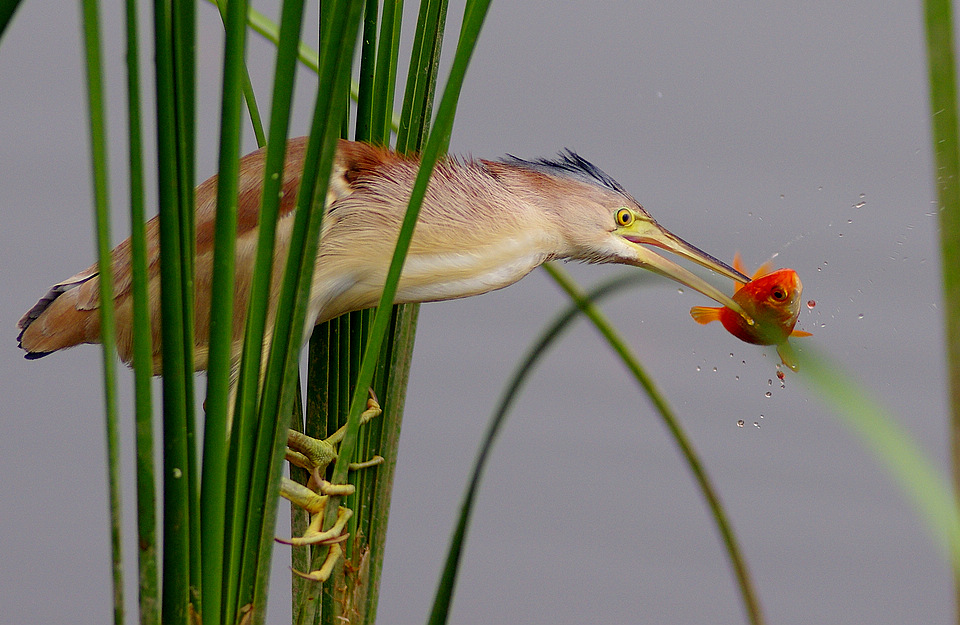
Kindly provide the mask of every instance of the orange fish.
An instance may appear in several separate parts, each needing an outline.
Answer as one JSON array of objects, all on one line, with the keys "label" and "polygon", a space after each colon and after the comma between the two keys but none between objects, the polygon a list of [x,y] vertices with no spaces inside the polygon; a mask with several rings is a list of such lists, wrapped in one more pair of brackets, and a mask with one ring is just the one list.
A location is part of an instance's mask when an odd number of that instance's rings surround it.
[{"label": "orange fish", "polygon": [[[788,337],[806,337],[812,334],[794,328],[799,316],[802,299],[802,284],[796,272],[791,269],[781,269],[771,272],[772,265],[768,261],[753,274],[751,282],[745,285],[736,284],[732,297],[755,322],[752,326],[741,315],[726,307],[692,307],[690,313],[694,320],[703,325],[719,320],[730,333],[744,342],[761,345],[775,345],[783,363],[793,370],[797,369],[796,357],[788,341]],[[746,271],[738,252],[733,260],[733,267],[742,272]]]}]

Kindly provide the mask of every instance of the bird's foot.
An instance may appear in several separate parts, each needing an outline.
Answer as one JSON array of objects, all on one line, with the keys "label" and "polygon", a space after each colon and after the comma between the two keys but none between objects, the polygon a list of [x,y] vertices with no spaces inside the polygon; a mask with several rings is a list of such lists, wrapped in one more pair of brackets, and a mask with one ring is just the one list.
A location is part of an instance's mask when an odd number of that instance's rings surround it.
[{"label": "bird's foot", "polygon": [[[348,534],[344,534],[343,530],[353,513],[349,508],[338,506],[336,522],[326,530],[322,529],[325,509],[331,493],[325,489],[319,494],[303,485],[286,478],[282,478],[280,495],[307,511],[311,516],[309,525],[302,536],[288,539],[276,538],[279,542],[295,546],[316,545],[332,545],[348,539]],[[345,485],[349,487],[352,493],[353,486]]]},{"label": "bird's foot", "polygon": [[[353,493],[352,487],[348,485],[333,485],[326,481],[324,477],[327,467],[338,458],[336,445],[341,442],[346,432],[346,424],[325,439],[317,439],[293,430],[288,431],[286,458],[290,463],[309,471],[311,477],[308,485],[318,492],[324,490],[324,494],[339,495],[348,495]],[[366,409],[360,416],[360,426],[365,424],[383,412],[371,390]],[[359,463],[350,463],[349,468],[353,470],[374,466],[383,462],[383,457],[376,456],[370,460]]]},{"label": "bird's foot", "polygon": [[[287,539],[277,538],[279,542],[295,546],[328,546],[329,550],[323,563],[319,569],[306,573],[294,570],[297,575],[315,581],[326,581],[343,552],[340,544],[350,536],[344,530],[353,513],[350,509],[342,506],[338,507],[336,522],[324,531],[323,526],[326,507],[330,496],[347,496],[354,493],[355,487],[349,484],[334,484],[325,479],[326,468],[338,459],[337,446],[346,434],[346,425],[325,439],[316,439],[292,430],[288,434],[286,457],[290,463],[308,470],[310,477],[306,486],[284,477],[281,483],[280,495],[310,514],[310,521],[302,536]],[[366,411],[361,414],[361,425],[380,415],[380,406],[371,392]],[[385,461],[381,456],[374,456],[370,461],[349,464],[348,469],[355,470],[375,466]]]}]

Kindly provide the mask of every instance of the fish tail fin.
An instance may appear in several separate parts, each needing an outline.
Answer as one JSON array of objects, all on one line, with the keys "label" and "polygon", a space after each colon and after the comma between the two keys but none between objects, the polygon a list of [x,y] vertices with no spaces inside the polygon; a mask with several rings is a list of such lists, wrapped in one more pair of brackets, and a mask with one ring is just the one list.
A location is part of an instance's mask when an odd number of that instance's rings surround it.
[{"label": "fish tail fin", "polygon": [[720,312],[724,309],[717,307],[709,307],[695,306],[690,309],[690,315],[698,324],[707,324],[711,322],[720,320]]},{"label": "fish tail fin", "polygon": [[793,349],[792,345],[787,341],[785,341],[777,346],[777,352],[781,359],[782,363],[794,371],[798,371],[798,359],[796,354]]},{"label": "fish tail fin", "polygon": [[793,330],[790,335],[790,336],[795,337],[809,337],[814,335],[812,333],[800,330]]}]

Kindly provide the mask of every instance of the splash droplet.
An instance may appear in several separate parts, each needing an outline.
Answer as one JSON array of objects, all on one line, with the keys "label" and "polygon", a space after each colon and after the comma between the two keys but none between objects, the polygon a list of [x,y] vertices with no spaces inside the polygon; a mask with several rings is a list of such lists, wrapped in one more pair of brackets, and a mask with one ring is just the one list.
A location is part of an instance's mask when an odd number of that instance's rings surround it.
[{"label": "splash droplet", "polygon": [[864,314],[862,313],[861,312],[858,316],[858,319],[862,319],[864,318]]},{"label": "splash droplet", "polygon": [[755,421],[754,424],[755,427],[759,429],[760,427],[760,426],[759,422]]},{"label": "splash droplet", "polygon": [[782,381],[784,380],[785,376],[784,372],[781,370],[777,370],[777,372],[776,374],[779,380]]},{"label": "splash droplet", "polygon": [[808,300],[807,304],[807,308],[812,310],[816,305],[816,301],[814,300]]},{"label": "splash droplet", "polygon": [[701,367],[699,366],[697,366],[696,369],[697,372],[700,372],[701,371]]},{"label": "splash droplet", "polygon": [[739,420],[737,421],[737,425],[739,428],[743,428],[744,426],[744,422],[743,420]]},{"label": "splash droplet", "polygon": [[772,392],[768,391],[765,393],[765,397],[768,398],[772,397]]}]

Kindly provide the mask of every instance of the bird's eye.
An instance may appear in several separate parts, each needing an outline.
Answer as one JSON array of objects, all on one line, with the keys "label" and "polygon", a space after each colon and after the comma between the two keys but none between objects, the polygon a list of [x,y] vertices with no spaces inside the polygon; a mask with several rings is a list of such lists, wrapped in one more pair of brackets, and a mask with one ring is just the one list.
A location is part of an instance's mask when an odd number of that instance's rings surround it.
[{"label": "bird's eye", "polygon": [[634,215],[629,209],[625,208],[620,208],[616,214],[616,221],[619,226],[624,227],[628,226],[632,224],[634,220]]}]

